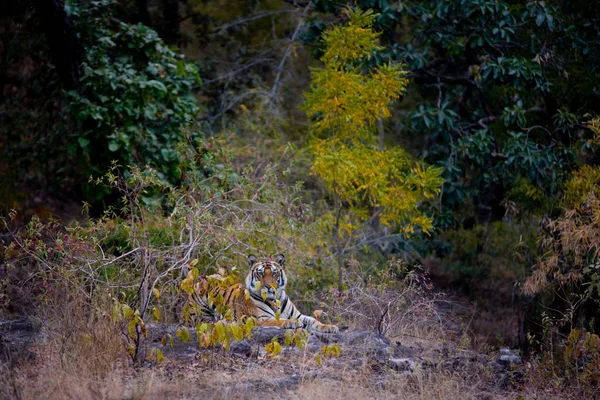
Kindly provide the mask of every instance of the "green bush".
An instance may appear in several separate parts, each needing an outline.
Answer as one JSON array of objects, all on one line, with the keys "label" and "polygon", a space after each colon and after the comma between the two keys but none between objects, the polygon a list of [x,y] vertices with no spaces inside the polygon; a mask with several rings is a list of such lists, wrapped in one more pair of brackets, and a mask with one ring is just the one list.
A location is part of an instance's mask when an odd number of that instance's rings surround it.
[{"label": "green bush", "polygon": [[[83,5],[78,2],[69,2],[69,8],[77,34],[85,50],[85,60],[82,68],[81,89],[69,92],[68,113],[74,125],[68,150],[80,163],[84,177],[105,175],[114,159],[123,166],[150,166],[155,169],[159,178],[174,182],[180,180],[181,172],[178,167],[177,144],[195,135],[186,135],[186,128],[195,118],[198,108],[192,90],[200,81],[196,67],[166,45],[155,31],[141,24],[134,25],[113,19],[112,1],[99,1]],[[88,186],[88,200],[103,196],[97,187]]]}]

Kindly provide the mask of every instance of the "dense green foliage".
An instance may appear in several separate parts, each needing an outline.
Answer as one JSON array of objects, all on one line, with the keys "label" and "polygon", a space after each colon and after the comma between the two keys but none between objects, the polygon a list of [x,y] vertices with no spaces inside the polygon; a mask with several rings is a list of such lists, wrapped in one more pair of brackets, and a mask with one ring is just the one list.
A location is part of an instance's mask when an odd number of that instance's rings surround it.
[{"label": "dense green foliage", "polygon": [[[598,30],[597,7],[585,1],[561,6],[552,2],[502,2],[482,0],[449,2],[425,1],[396,4],[391,2],[359,1],[358,6],[371,7],[380,13],[376,26],[384,30],[384,47],[374,61],[398,60],[407,64],[415,86],[409,89],[418,93],[423,100],[404,108],[407,116],[396,123],[404,136],[420,138],[417,149],[430,162],[441,166],[446,181],[438,223],[442,225],[455,224],[474,214],[483,222],[502,217],[502,200],[520,200],[514,193],[529,192],[529,200],[547,200],[561,192],[561,187],[580,152],[590,155],[583,126],[597,105],[597,89],[600,78],[597,66],[600,56],[596,43]],[[332,2],[315,2],[319,8],[331,12]],[[542,212],[551,212],[547,205]]]},{"label": "dense green foliage", "polygon": [[99,176],[105,173],[113,160],[125,166],[150,166],[158,171],[160,176],[171,181],[180,178],[181,172],[177,168],[178,158],[176,145],[186,140],[185,129],[193,123],[198,109],[192,90],[193,86],[200,82],[196,67],[168,47],[152,29],[140,24],[134,25],[114,20],[111,2],[105,1],[82,7],[74,3],[69,5],[76,32],[85,50],[85,60],[83,64],[79,90],[69,92],[68,113],[74,122],[68,151],[79,159],[82,166],[87,167],[85,175]]}]

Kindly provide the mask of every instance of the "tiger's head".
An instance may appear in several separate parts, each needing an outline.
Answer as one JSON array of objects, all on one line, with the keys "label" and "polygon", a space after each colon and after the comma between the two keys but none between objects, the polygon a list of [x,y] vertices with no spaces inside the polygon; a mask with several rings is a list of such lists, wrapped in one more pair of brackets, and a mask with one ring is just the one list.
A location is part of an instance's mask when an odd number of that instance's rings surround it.
[{"label": "tiger's head", "polygon": [[285,256],[280,253],[275,261],[268,260],[260,261],[253,255],[248,255],[248,262],[250,266],[250,270],[246,278],[246,288],[252,293],[258,296],[262,297],[263,290],[265,291],[267,300],[273,301],[281,297],[287,283],[287,278],[283,268],[285,261]]}]

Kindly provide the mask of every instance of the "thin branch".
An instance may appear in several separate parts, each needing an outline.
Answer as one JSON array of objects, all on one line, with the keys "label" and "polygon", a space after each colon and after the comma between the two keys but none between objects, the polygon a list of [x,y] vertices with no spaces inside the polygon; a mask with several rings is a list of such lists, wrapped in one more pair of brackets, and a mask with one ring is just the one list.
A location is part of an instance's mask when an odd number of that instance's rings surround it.
[{"label": "thin branch", "polygon": [[281,77],[285,63],[287,59],[291,53],[294,43],[299,32],[304,23],[305,18],[309,10],[312,6],[312,2],[309,2],[304,9],[299,21],[293,34],[290,40],[290,43],[285,52],[277,69],[277,74],[275,78],[274,83],[269,95],[270,101],[270,108],[272,108],[274,101],[275,96],[280,85]]},{"label": "thin branch", "polygon": [[213,29],[213,32],[223,33],[222,32],[237,25],[244,24],[244,23],[263,18],[269,16],[286,13],[295,13],[298,11],[294,9],[283,9],[285,10],[280,10],[268,12],[236,20]]}]

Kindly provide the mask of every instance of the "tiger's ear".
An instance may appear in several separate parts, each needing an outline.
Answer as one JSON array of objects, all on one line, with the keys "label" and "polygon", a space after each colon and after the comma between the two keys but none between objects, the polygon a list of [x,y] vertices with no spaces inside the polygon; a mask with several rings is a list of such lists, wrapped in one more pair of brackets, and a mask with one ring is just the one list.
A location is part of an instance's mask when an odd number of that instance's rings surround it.
[{"label": "tiger's ear", "polygon": [[249,255],[248,258],[248,262],[250,267],[251,267],[257,262],[257,258],[253,255]]},{"label": "tiger's ear", "polygon": [[285,262],[285,256],[283,254],[279,254],[277,257],[277,263],[282,267],[284,266]]}]

